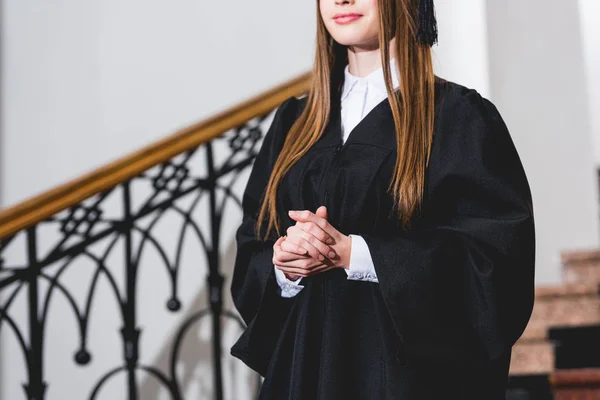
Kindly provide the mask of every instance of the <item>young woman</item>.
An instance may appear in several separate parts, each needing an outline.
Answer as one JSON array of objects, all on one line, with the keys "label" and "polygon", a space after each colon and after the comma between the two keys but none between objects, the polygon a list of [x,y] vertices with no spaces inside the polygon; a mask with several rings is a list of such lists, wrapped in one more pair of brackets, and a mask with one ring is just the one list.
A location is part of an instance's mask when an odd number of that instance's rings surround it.
[{"label": "young woman", "polygon": [[521,161],[505,124],[494,105],[473,90],[433,75],[431,49],[438,37],[431,0],[318,0],[318,29],[313,81],[306,97],[286,99],[277,110],[257,156],[243,198],[244,219],[236,234],[237,252],[231,290],[236,307],[248,326],[230,352],[265,377],[259,399],[338,400],[504,399],[512,346],[524,331],[533,307],[535,240],[531,192]]}]

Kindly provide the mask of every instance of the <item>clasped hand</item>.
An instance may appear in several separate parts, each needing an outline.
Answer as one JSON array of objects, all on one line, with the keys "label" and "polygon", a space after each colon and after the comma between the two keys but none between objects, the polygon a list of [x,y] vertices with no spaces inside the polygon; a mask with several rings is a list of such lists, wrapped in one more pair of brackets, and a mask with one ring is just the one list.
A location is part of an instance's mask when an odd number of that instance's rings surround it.
[{"label": "clasped hand", "polygon": [[283,271],[288,279],[294,280],[300,277],[305,277],[321,273],[334,268],[348,268],[350,255],[351,241],[350,237],[341,233],[327,221],[327,208],[321,205],[314,214],[308,210],[293,211],[289,212],[290,217],[295,220],[296,224],[288,228],[285,236],[280,237],[273,246],[274,253],[272,262],[279,269]]}]

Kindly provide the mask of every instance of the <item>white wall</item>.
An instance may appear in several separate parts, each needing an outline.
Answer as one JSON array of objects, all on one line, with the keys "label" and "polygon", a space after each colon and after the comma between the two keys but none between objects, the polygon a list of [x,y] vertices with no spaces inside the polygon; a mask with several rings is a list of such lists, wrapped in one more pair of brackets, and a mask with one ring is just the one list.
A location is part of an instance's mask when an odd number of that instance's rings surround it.
[{"label": "white wall", "polygon": [[587,83],[587,93],[589,100],[589,107],[594,148],[594,159],[596,167],[600,167],[600,22],[600,1],[596,0],[579,0],[581,26]]},{"label": "white wall", "polygon": [[580,26],[577,2],[558,0],[513,0],[493,1],[488,2],[488,19],[491,95],[503,116],[521,153],[533,192],[537,239],[537,282],[560,282],[559,251],[567,249],[571,250],[598,246],[598,200],[586,85],[584,77],[584,60],[579,30]]},{"label": "white wall", "polygon": [[434,64],[437,75],[475,89],[485,97],[489,97],[490,91],[486,21],[486,7],[485,0],[439,0],[435,2],[438,19],[439,40],[437,45],[433,47],[434,57]]},{"label": "white wall", "polygon": [[312,61],[314,6],[311,2],[300,3],[289,0],[272,1],[267,0],[223,2],[188,0],[169,2],[158,0],[107,0],[90,2],[74,0],[4,0],[2,47],[5,55],[2,66],[4,147],[2,153],[5,190],[4,205],[12,204],[71,178],[210,115],[309,69]]}]

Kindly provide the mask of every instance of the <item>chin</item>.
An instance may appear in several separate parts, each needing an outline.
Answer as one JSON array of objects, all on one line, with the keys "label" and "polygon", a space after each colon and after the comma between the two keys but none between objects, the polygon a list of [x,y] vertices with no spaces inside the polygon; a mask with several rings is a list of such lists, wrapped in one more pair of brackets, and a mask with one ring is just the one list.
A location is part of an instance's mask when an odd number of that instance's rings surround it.
[{"label": "chin", "polygon": [[346,33],[348,32],[343,33],[337,32],[337,34],[331,34],[334,40],[341,45],[348,46],[364,46],[374,42],[377,43],[378,38],[372,38],[360,33]]}]

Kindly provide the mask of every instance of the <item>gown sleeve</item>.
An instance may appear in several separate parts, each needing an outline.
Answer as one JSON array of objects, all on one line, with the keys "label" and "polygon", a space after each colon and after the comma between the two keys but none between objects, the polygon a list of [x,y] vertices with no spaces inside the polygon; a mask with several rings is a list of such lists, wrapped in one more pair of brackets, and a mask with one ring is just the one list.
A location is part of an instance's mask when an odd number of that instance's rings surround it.
[{"label": "gown sleeve", "polygon": [[[259,240],[255,237],[254,230],[257,223],[260,204],[276,159],[282,147],[285,136],[294,121],[294,109],[297,99],[292,96],[287,99],[278,107],[255,160],[242,198],[243,218],[236,232],[237,249],[230,289],[234,304],[247,326],[243,334],[231,348],[231,354],[239,358],[252,368],[264,376],[273,347],[276,341],[276,334],[290,305],[291,299],[281,297],[279,293],[272,261],[273,255],[273,246],[278,237],[274,229],[270,233],[266,241]],[[267,223],[264,221],[261,228],[261,239],[264,235]]]},{"label": "gown sleeve", "polygon": [[530,317],[534,299],[535,234],[531,193],[523,167],[508,130],[495,106],[472,89],[443,101],[436,122],[436,132],[428,174],[427,197],[418,229],[408,232],[393,228],[371,234],[362,234],[369,248],[379,280],[380,291],[393,321],[399,343],[398,354],[408,363],[431,365],[493,361],[506,353],[521,335]]}]

